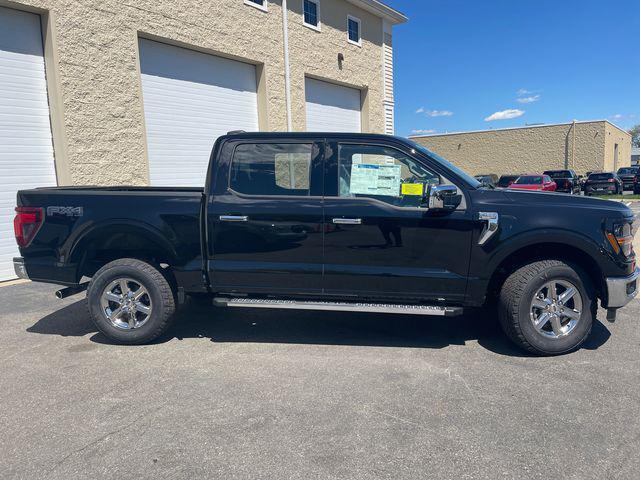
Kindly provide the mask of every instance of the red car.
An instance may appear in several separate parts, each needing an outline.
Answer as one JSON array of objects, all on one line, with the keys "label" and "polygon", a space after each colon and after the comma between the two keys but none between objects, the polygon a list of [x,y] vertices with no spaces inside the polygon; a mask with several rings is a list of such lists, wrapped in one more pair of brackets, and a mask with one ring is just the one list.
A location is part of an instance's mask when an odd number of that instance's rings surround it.
[{"label": "red car", "polygon": [[547,175],[526,174],[518,178],[509,188],[514,189],[532,190],[541,191],[550,191],[555,192],[557,188],[557,184]]}]

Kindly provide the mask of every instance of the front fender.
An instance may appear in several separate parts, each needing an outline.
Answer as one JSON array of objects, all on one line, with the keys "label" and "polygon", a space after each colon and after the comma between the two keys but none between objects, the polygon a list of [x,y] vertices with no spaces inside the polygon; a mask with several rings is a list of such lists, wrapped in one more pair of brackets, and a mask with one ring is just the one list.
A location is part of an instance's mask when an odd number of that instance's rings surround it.
[{"label": "front fender", "polygon": [[543,244],[555,244],[576,249],[592,258],[602,270],[605,266],[605,262],[610,261],[609,255],[595,239],[586,234],[565,229],[557,229],[541,228],[516,234],[486,249],[479,246],[475,247],[485,251],[478,255],[483,261],[477,265],[476,276],[482,278],[488,279],[505,260],[517,252]]}]

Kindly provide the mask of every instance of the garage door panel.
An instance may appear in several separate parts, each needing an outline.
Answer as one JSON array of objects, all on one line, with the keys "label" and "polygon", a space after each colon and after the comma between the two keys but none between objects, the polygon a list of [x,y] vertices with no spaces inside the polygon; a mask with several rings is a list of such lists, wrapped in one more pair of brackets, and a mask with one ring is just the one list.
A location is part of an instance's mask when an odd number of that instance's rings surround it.
[{"label": "garage door panel", "polygon": [[[140,45],[141,61],[141,71],[145,74],[161,78],[181,81],[186,85],[192,84],[207,85],[213,85],[219,88],[238,91],[255,92],[256,88],[255,79],[255,67],[249,64],[174,46],[146,40],[141,40]],[[215,78],[211,76],[212,71],[216,73]]]},{"label": "garage door panel", "polygon": [[338,85],[323,81],[307,78],[305,82],[305,92],[307,115],[307,131],[350,132],[361,132],[361,90]]},{"label": "garage door panel", "polygon": [[256,66],[236,61],[147,40],[140,40],[140,58],[151,185],[200,186],[204,184],[210,153],[216,139],[231,130],[241,129],[251,131],[258,131]]},{"label": "garage door panel", "polygon": [[12,226],[17,190],[56,185],[55,172],[42,44],[40,19],[38,15],[0,7],[0,281],[14,278],[12,258],[19,254],[15,241]]}]

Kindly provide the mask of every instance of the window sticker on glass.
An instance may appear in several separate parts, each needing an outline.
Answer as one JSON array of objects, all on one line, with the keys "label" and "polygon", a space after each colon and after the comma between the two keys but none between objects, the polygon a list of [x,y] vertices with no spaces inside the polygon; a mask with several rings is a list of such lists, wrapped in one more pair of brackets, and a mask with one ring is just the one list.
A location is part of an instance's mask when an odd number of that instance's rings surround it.
[{"label": "window sticker on glass", "polygon": [[389,196],[400,197],[401,172],[401,165],[353,164],[352,164],[350,184],[350,193],[358,195]]},{"label": "window sticker on glass", "polygon": [[420,183],[403,183],[401,191],[402,195],[413,196],[418,196],[422,197],[424,192],[424,184]]}]

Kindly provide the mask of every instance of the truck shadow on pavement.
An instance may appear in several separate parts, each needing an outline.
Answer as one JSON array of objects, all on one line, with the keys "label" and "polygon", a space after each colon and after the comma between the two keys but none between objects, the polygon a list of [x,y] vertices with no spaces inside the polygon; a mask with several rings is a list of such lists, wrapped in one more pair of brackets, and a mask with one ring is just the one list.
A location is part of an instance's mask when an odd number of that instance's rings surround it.
[{"label": "truck shadow on pavement", "polygon": [[[268,343],[419,348],[441,349],[451,345],[462,345],[476,341],[484,348],[497,354],[522,357],[530,356],[513,345],[502,332],[494,315],[482,310],[470,311],[463,316],[450,318],[376,314],[302,311],[224,309],[189,301],[177,311],[175,322],[167,333],[152,343],[159,344],[193,338],[204,338],[216,343]],[[93,334],[89,340],[107,345],[110,341],[96,329],[87,314],[83,300],[46,315],[26,330],[30,333],[78,337]],[[608,329],[601,321],[596,320],[591,335],[582,348],[594,350],[605,344],[611,335]]]}]

